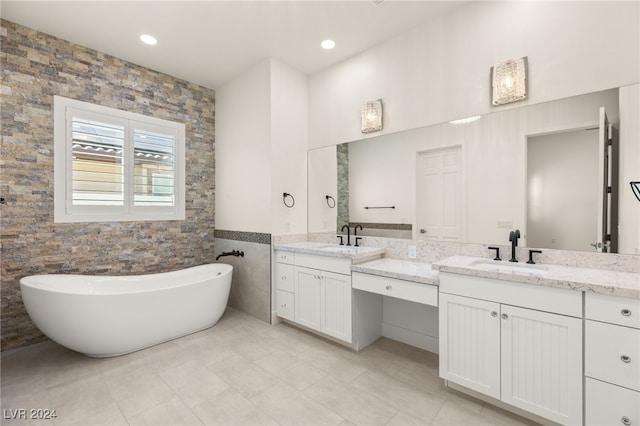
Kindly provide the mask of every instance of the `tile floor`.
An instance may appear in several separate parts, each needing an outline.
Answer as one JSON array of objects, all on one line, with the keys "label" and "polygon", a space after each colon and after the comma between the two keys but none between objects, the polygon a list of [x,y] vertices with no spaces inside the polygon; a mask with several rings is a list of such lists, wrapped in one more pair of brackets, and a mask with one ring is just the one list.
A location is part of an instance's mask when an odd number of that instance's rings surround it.
[{"label": "tile floor", "polygon": [[[3,354],[1,366],[2,389],[2,424],[67,425],[390,425],[531,425],[531,422],[446,388],[438,377],[438,356],[382,337],[359,354],[285,324],[271,326],[229,308],[218,324],[210,329],[125,356],[103,359],[93,359],[66,349],[52,342],[47,342]],[[57,418],[49,420],[10,419],[18,409],[56,409]]]}]

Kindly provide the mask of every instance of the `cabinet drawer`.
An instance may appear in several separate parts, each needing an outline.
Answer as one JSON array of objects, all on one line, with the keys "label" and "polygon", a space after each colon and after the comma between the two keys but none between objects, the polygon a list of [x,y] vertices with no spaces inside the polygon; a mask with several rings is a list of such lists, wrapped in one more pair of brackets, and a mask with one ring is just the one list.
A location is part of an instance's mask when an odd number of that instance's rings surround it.
[{"label": "cabinet drawer", "polygon": [[583,314],[583,297],[581,291],[547,287],[502,280],[440,272],[439,277],[439,288],[441,292],[486,300],[543,311],[582,318]]},{"label": "cabinet drawer", "polygon": [[599,426],[606,425],[640,425],[640,392],[638,392],[593,379],[587,377],[586,382],[586,417],[585,421],[586,425],[595,425]]},{"label": "cabinet drawer", "polygon": [[338,273],[347,275],[351,275],[351,259],[349,258],[326,256],[321,256],[304,253],[296,253],[295,264],[299,266],[320,270]]},{"label": "cabinet drawer", "polygon": [[590,377],[632,389],[640,392],[640,330],[632,328],[608,324],[595,321],[587,320],[585,327],[585,374]]},{"label": "cabinet drawer", "polygon": [[640,328],[640,299],[629,298],[593,293],[585,293],[585,318],[627,326],[629,327]]},{"label": "cabinet drawer", "polygon": [[291,264],[295,264],[295,254],[294,252],[290,252],[278,250],[275,255],[276,255],[276,262]]},{"label": "cabinet drawer", "polygon": [[282,318],[293,321],[295,309],[294,308],[294,294],[286,291],[278,290],[277,293],[277,315]]},{"label": "cabinet drawer", "polygon": [[433,306],[438,306],[438,288],[435,286],[420,284],[402,280],[361,273],[354,272],[352,276],[352,287],[356,289],[415,302]]},{"label": "cabinet drawer", "polygon": [[286,291],[294,293],[295,289],[294,281],[295,277],[294,266],[292,265],[280,263],[276,263],[275,273],[276,289]]}]

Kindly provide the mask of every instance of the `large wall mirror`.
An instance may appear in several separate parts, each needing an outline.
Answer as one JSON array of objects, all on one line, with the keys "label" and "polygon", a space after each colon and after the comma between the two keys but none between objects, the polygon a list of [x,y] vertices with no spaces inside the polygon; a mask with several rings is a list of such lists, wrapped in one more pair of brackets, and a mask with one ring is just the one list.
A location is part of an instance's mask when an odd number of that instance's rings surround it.
[{"label": "large wall mirror", "polygon": [[629,189],[629,181],[640,179],[640,129],[637,85],[504,110],[455,122],[444,123],[308,151],[309,212],[308,232],[338,232],[344,223],[362,224],[364,228],[359,234],[389,237],[486,244],[508,244],[509,230],[520,228],[526,246],[568,250],[613,252],[640,254],[640,205]]}]

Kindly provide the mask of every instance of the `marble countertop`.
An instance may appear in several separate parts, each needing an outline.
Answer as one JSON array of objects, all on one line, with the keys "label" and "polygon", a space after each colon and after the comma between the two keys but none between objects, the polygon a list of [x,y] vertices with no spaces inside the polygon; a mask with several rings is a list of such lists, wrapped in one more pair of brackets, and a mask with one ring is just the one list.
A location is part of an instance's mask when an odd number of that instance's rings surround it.
[{"label": "marble countertop", "polygon": [[382,248],[359,246],[360,247],[330,244],[319,242],[306,242],[296,242],[276,245],[274,248],[278,250],[311,254],[333,257],[349,258],[355,263],[364,261],[380,257],[386,252]]},{"label": "marble countertop", "polygon": [[430,285],[438,285],[438,271],[432,269],[431,264],[401,260],[397,259],[382,258],[353,265],[351,268],[353,272],[358,272],[410,281]]},{"label": "marble countertop", "polygon": [[529,265],[523,262],[513,264],[506,261],[495,261],[475,257],[459,256],[453,256],[437,262],[432,265],[433,269],[440,272],[448,272],[487,278],[491,278],[550,287],[565,288],[581,291],[607,294],[625,297],[640,298],[640,273],[622,272],[547,264],[541,264]]}]

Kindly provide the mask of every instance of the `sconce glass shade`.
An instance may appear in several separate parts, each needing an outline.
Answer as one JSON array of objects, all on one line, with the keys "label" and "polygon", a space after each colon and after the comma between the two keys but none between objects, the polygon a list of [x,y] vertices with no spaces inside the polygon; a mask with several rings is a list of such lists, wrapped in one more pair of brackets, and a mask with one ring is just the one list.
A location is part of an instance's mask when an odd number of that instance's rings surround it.
[{"label": "sconce glass shade", "polygon": [[366,133],[378,131],[382,130],[382,103],[381,99],[373,101],[369,101],[363,104],[361,110],[361,129],[362,133]]},{"label": "sconce glass shade", "polygon": [[491,68],[492,100],[492,105],[496,106],[509,103],[523,100],[527,98],[527,57],[518,59],[502,61]]},{"label": "sconce glass shade", "polygon": [[631,180],[630,185],[635,196],[638,200],[639,202],[640,200],[640,181],[632,181]]}]

